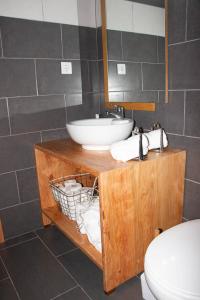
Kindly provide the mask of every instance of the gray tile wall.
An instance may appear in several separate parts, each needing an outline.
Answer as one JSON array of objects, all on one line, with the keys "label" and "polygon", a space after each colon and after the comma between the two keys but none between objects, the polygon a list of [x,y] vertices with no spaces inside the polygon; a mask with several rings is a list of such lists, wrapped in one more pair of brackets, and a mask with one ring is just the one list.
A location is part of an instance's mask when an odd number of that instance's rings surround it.
[{"label": "gray tile wall", "polygon": [[[165,71],[164,58],[165,57],[164,38],[151,35],[142,34],[109,30],[107,31],[108,39],[108,57],[109,63],[108,67],[109,79],[109,96],[112,101],[126,101],[133,102],[137,101],[144,102],[158,101],[158,92],[164,90],[165,79],[164,78]],[[117,75],[117,63],[124,63],[126,66],[126,75]]]},{"label": "gray tile wall", "polygon": [[[4,233],[6,238],[24,233],[41,226],[40,209],[33,148],[34,144],[43,141],[68,137],[65,128],[66,122],[75,119],[90,117],[99,112],[99,89],[97,35],[96,29],[75,26],[0,17],[0,140],[0,215],[3,225]],[[61,75],[60,68],[60,61],[73,61],[73,75]]]},{"label": "gray tile wall", "polygon": [[169,79],[170,85],[169,100],[169,104],[164,104],[164,96],[162,92],[159,92],[159,101],[155,113],[147,112],[133,112],[133,117],[139,125],[143,126],[149,130],[153,122],[157,120],[161,123],[166,130],[169,138],[170,146],[182,148],[187,150],[186,178],[185,179],[185,193],[184,216],[187,219],[200,218],[200,50],[200,0],[169,0]]}]

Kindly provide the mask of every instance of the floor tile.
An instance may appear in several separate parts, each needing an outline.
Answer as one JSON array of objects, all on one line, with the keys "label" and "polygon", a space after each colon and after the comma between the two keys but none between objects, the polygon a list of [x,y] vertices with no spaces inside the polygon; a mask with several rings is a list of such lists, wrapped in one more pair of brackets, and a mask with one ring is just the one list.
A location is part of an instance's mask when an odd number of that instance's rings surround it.
[{"label": "floor tile", "polygon": [[16,238],[9,239],[3,243],[1,244],[0,245],[0,250],[8,248],[13,246],[17,244],[19,244],[32,239],[37,236],[36,235],[36,234],[32,232],[28,233],[26,233],[26,234],[15,237]]},{"label": "floor tile", "polygon": [[[2,280],[8,277],[8,275],[0,259],[0,280]],[[1,300],[1,296],[0,298]]]},{"label": "floor tile", "polygon": [[64,253],[76,248],[74,244],[62,234],[60,230],[59,230],[54,226],[49,226],[49,227],[38,230],[37,233],[39,236],[51,251],[57,256]]},{"label": "floor tile", "polygon": [[7,280],[0,281],[0,299],[3,300],[18,300],[18,298],[16,294],[12,284],[9,279],[5,279]]},{"label": "floor tile", "polygon": [[106,299],[115,300],[123,300],[121,299],[130,300],[142,300],[142,296],[139,278],[135,277],[119,287],[111,294],[109,296],[104,293],[102,284],[103,282],[102,276],[102,272],[79,250],[72,252],[60,257],[60,260],[62,263],[69,271],[83,288],[90,297],[94,300],[102,300]]},{"label": "floor tile", "polygon": [[75,282],[71,278],[49,252],[39,239],[35,239],[30,241],[11,248],[1,251],[1,256],[7,268],[21,299],[22,300],[48,300],[62,293],[75,286]]},{"label": "floor tile", "polygon": [[78,287],[68,292],[61,296],[56,298],[55,300],[73,300],[71,299],[76,300],[89,300],[90,298]]}]

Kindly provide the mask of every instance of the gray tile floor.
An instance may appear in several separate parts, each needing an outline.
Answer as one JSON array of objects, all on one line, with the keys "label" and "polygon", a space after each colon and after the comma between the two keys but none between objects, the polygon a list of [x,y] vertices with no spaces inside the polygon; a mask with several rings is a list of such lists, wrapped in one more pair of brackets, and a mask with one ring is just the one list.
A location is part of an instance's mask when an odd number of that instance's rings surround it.
[{"label": "gray tile floor", "polygon": [[102,284],[102,272],[54,226],[49,227],[9,240],[0,245],[0,300],[52,300],[56,299],[61,300],[102,300],[106,299],[115,300],[142,300],[140,281],[138,277],[133,278],[116,289],[112,294],[108,295],[104,294]]}]

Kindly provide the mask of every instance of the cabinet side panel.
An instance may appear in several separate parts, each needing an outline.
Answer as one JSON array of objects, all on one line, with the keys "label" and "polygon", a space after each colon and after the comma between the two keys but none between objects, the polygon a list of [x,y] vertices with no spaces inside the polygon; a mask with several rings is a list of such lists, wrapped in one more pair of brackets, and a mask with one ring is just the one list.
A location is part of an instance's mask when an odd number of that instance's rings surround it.
[{"label": "cabinet side panel", "polygon": [[100,174],[100,188],[102,231],[103,255],[104,279],[104,287],[105,291],[109,291],[130,278],[136,275],[143,270],[143,259],[146,249],[153,237],[157,221],[156,214],[156,203],[155,164],[152,160],[146,163],[141,162],[128,167]]},{"label": "cabinet side panel", "polygon": [[158,225],[163,231],[182,222],[183,207],[184,187],[185,166],[186,154],[184,150],[180,152],[176,153],[167,157],[157,160],[157,172],[158,176],[157,179],[157,183],[158,191],[157,189],[158,209],[159,220]]}]

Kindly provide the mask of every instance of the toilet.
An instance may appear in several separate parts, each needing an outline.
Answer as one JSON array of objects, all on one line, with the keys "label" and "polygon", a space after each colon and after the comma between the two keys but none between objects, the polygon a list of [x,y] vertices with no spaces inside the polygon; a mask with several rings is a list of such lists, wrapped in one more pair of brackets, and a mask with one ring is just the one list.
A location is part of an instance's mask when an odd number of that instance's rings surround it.
[{"label": "toilet", "polygon": [[144,272],[141,276],[143,299],[148,300],[200,300],[200,219],[189,221],[178,225],[167,230],[154,239],[148,247],[145,257]]}]

